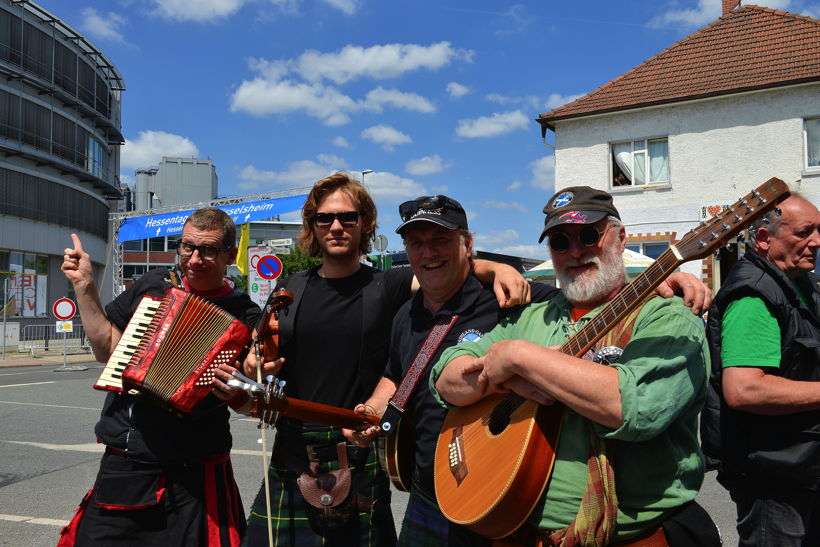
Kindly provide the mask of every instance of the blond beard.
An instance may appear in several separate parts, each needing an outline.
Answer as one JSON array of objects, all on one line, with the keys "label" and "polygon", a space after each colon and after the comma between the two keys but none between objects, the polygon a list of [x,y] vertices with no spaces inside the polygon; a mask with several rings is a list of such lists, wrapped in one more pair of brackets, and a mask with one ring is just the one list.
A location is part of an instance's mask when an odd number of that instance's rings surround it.
[{"label": "blond beard", "polygon": [[[610,294],[613,290],[618,289],[625,283],[626,273],[621,254],[616,246],[611,246],[599,256],[585,255],[576,260],[570,259],[559,269],[555,269],[560,286],[566,297],[573,305],[580,305],[600,302]],[[568,273],[567,268],[580,265],[587,263],[593,263],[598,267],[573,276]]]}]

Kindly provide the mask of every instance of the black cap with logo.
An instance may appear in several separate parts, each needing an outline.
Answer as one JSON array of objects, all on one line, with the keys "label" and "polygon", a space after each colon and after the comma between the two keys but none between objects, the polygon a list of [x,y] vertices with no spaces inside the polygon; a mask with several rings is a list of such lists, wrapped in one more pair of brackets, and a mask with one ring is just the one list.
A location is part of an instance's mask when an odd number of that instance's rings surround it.
[{"label": "black cap with logo", "polygon": [[449,229],[468,229],[466,213],[460,203],[453,199],[442,195],[424,196],[402,203],[399,208],[399,213],[403,223],[396,229],[396,233],[401,234],[412,223],[422,221],[431,222]]},{"label": "black cap with logo", "polygon": [[546,237],[547,231],[556,226],[569,223],[584,224],[594,223],[607,216],[611,215],[621,219],[619,214],[613,203],[612,197],[609,193],[586,186],[575,186],[566,188],[556,193],[548,202],[543,211],[546,215],[544,228],[539,239],[539,244]]}]

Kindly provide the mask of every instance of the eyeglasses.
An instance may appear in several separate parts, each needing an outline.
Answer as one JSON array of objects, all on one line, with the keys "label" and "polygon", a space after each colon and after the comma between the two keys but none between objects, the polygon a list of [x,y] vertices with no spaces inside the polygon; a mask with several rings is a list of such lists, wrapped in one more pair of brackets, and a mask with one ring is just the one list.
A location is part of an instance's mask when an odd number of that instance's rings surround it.
[{"label": "eyeglasses", "polygon": [[220,252],[229,250],[231,247],[216,247],[205,245],[195,245],[184,242],[179,242],[177,249],[178,256],[186,259],[191,257],[195,251],[198,251],[200,259],[207,261],[214,261]]},{"label": "eyeglasses", "polygon": [[565,232],[557,231],[548,235],[548,240],[550,248],[554,251],[560,253],[566,252],[570,248],[572,237],[576,238],[584,246],[590,247],[596,244],[607,230],[609,226],[609,223],[605,229],[599,232],[594,225],[586,225],[578,231],[575,236],[571,236]]},{"label": "eyeglasses", "polygon": [[462,208],[451,200],[444,196],[438,195],[424,197],[414,200],[406,201],[399,206],[399,214],[403,221],[405,222],[417,214],[421,210],[433,211],[434,210],[443,210],[447,209],[464,212]]},{"label": "eyeglasses", "polygon": [[316,226],[320,228],[329,228],[337,218],[343,228],[351,228],[356,226],[360,215],[358,211],[346,211],[348,212],[330,213],[315,213],[313,217],[313,221]]}]

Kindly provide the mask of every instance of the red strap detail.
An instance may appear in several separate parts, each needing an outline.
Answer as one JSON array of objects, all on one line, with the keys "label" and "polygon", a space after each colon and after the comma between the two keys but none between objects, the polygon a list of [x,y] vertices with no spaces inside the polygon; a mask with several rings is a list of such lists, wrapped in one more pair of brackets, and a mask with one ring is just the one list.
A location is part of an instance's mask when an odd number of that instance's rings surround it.
[{"label": "red strap detail", "polygon": [[82,500],[69,524],[62,528],[60,532],[60,538],[57,544],[57,547],[74,547],[77,533],[82,517],[91,498],[94,488],[88,491]]},{"label": "red strap detail", "polygon": [[429,362],[432,357],[457,319],[459,315],[454,315],[448,319],[446,316],[442,316],[430,332],[397,390],[391,399],[391,404],[401,410],[403,410]]},{"label": "red strap detail", "polygon": [[203,298],[209,299],[220,298],[226,296],[232,292],[233,288],[229,283],[227,279],[223,280],[223,285],[215,289],[207,291],[198,291],[193,289],[188,285],[187,280],[183,277],[182,281],[183,285],[187,291]]}]

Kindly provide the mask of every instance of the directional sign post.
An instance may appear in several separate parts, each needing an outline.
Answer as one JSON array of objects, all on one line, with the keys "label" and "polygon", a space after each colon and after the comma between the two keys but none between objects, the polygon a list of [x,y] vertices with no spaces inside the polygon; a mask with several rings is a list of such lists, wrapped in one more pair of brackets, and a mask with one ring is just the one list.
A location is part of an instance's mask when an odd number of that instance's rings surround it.
[{"label": "directional sign post", "polygon": [[73,333],[73,323],[72,319],[76,313],[77,307],[73,300],[64,297],[55,301],[52,308],[53,315],[58,319],[55,326],[56,332],[62,332],[64,341],[63,362],[63,367],[54,370],[58,372],[75,371],[83,371],[89,368],[77,365],[67,366],[67,339],[68,333]]},{"label": "directional sign post", "polygon": [[[265,246],[263,247],[250,247],[248,250],[248,292],[252,300],[261,307],[267,302],[268,297],[276,285],[276,279],[282,270],[281,261],[272,260],[268,257],[274,255],[269,247]],[[265,259],[263,264],[259,265],[261,259]]]}]

